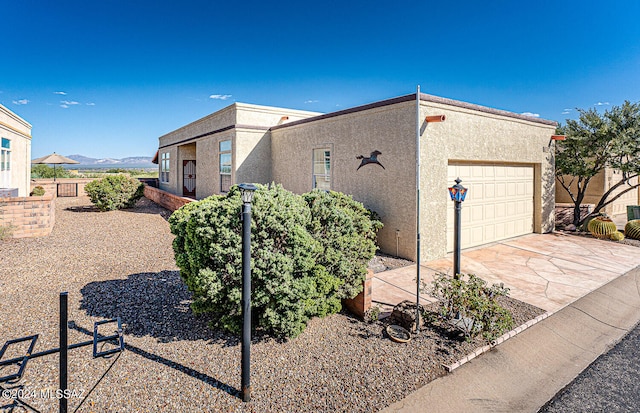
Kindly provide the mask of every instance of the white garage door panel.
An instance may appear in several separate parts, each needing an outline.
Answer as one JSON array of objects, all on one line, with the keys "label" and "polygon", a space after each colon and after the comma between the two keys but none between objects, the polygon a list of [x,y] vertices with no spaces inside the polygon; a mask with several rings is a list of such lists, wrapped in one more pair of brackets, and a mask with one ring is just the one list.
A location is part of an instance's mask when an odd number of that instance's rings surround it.
[{"label": "white garage door panel", "polygon": [[[448,180],[452,185],[457,177],[462,178],[462,185],[469,189],[466,199],[462,206],[462,237],[461,248],[467,248],[533,232],[533,166],[487,165],[449,165],[448,172]],[[448,251],[453,251],[453,201],[448,204],[447,227],[447,239]]]}]

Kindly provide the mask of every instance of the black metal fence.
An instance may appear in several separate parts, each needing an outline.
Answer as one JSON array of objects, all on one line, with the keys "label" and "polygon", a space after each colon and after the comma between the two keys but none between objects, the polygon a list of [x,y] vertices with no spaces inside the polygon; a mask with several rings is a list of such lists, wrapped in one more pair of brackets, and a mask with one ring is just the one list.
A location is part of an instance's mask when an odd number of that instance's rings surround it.
[{"label": "black metal fence", "polygon": [[[39,335],[37,334],[14,339],[6,341],[0,351],[0,369],[10,366],[16,366],[13,373],[0,377],[0,391],[12,398],[16,404],[34,411],[39,411],[22,399],[19,394],[8,391],[2,386],[6,383],[11,384],[18,383],[24,375],[29,360],[59,352],[59,388],[56,393],[59,403],[59,413],[68,413],[68,395],[73,393],[68,390],[68,354],[69,350],[87,346],[93,346],[93,358],[103,357],[124,351],[125,346],[120,317],[94,322],[93,338],[90,340],[68,345],[68,293],[63,291],[60,295],[59,331],[59,347],[34,353],[35,348]],[[20,343],[28,343],[26,354],[6,360],[2,360],[8,349]],[[114,334],[105,337],[99,333],[99,327],[110,324],[118,324]],[[104,345],[111,343],[105,350],[99,349],[99,345]]]}]

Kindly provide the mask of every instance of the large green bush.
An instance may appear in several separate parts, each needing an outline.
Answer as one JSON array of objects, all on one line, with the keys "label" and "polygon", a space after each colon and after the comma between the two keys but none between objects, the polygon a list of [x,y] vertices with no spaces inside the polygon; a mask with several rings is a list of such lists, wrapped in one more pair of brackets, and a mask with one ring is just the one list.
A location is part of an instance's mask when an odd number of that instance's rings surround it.
[{"label": "large green bush", "polygon": [[92,203],[96,205],[101,211],[106,211],[133,207],[138,200],[143,196],[144,190],[144,186],[139,180],[123,175],[112,175],[99,180],[92,181],[85,186],[85,190],[89,196]]},{"label": "large green bush", "polygon": [[[252,205],[251,251],[252,261],[252,309],[255,326],[277,337],[294,337],[304,330],[309,318],[334,313],[341,309],[341,298],[354,296],[361,290],[367,263],[375,253],[375,233],[382,224],[370,222],[368,210],[349,198],[337,193],[296,195],[277,185],[271,187],[259,186]],[[181,271],[181,275],[194,297],[192,308],[196,313],[211,313],[213,326],[239,334],[242,324],[240,303],[241,297],[241,200],[238,188],[234,186],[226,196],[213,196],[201,201],[188,204],[175,212],[170,218],[171,230],[175,234],[174,247],[176,262]],[[341,264],[334,260],[349,260],[350,264]],[[349,241],[354,244],[351,248],[345,244]]]}]

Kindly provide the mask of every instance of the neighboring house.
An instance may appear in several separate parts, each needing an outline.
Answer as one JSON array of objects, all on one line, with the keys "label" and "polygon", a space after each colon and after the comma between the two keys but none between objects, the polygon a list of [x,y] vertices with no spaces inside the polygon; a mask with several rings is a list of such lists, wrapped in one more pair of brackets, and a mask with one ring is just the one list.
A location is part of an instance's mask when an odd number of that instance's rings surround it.
[{"label": "neighboring house", "polygon": [[0,196],[4,196],[25,197],[29,195],[30,189],[31,147],[31,125],[23,119],[0,104]]},{"label": "neighboring house", "polygon": [[[622,175],[618,172],[612,169],[607,167],[592,178],[587,189],[582,205],[597,205],[599,201],[605,192],[622,179]],[[607,206],[601,211],[615,220],[626,221],[628,205],[640,205],[640,192],[636,188],[625,193],[619,198]],[[559,205],[564,203],[573,205],[573,202],[565,189],[560,185],[556,183],[556,201]],[[610,199],[626,189],[626,185],[616,189],[607,199]],[[632,185],[638,184],[638,177],[629,180]],[[572,193],[577,193],[576,184],[572,185]],[[564,181],[569,182],[571,177],[566,177]]]},{"label": "neighboring house", "polygon": [[[303,193],[315,188],[335,190],[349,194],[380,215],[385,226],[377,235],[381,251],[412,259],[416,258],[416,95],[413,94],[327,114],[320,114],[237,103],[159,138],[160,188],[175,194],[201,199],[212,194],[224,193],[233,184],[244,182],[265,183],[273,181],[296,193]],[[556,126],[553,122],[457,101],[420,94],[421,172],[421,259],[426,260],[438,258],[452,250],[453,208],[447,189],[458,175],[469,190],[463,209],[463,248],[479,245],[533,232],[551,232],[554,222],[554,163],[547,146]],[[446,115],[443,123],[425,122],[426,115]]]}]

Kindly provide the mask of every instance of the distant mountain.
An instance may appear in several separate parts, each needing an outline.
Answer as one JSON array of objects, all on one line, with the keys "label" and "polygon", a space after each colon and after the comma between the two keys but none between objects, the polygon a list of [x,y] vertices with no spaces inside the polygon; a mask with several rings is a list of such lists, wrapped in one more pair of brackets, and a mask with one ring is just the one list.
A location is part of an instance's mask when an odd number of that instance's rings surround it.
[{"label": "distant mountain", "polygon": [[120,166],[153,167],[152,157],[144,156],[140,156],[128,157],[120,159],[106,158],[92,158],[77,154],[75,155],[69,155],[68,157],[79,162],[80,165],[93,166],[103,166],[107,167],[112,166]]}]

